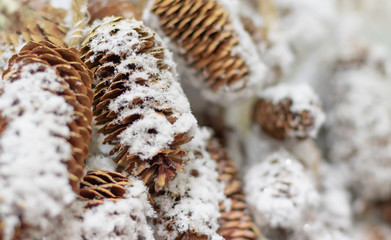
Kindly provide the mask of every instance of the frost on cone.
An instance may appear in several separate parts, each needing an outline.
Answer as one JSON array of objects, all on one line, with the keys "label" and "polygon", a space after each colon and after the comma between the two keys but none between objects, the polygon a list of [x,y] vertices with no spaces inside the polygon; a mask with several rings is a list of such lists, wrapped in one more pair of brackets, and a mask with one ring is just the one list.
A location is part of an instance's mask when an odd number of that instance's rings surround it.
[{"label": "frost on cone", "polygon": [[[193,71],[196,78],[192,83],[196,86],[202,89],[204,95],[209,99],[219,103],[224,104],[221,97],[230,101],[234,101],[243,92],[243,97],[248,97],[248,94],[244,94],[250,88],[259,87],[262,83],[265,73],[264,65],[258,56],[250,36],[244,30],[239,19],[235,14],[230,12],[236,7],[230,5],[232,1],[200,0],[183,1],[167,0],[156,0],[151,8],[152,13],[158,17],[158,24],[162,30],[177,46],[176,52],[180,54]],[[147,16],[147,21],[154,21],[152,17]],[[231,19],[236,16],[238,19]]]},{"label": "frost on cone", "polygon": [[90,88],[92,75],[81,61],[75,49],[67,49],[58,47],[46,42],[37,43],[29,42],[19,53],[11,58],[9,68],[3,73],[2,90],[0,97],[0,110],[1,114],[0,123],[0,190],[0,221],[4,228],[4,238],[8,240],[12,237],[21,238],[42,237],[45,233],[53,230],[52,223],[73,200],[76,196],[74,192],[78,192],[78,183],[83,174],[84,160],[88,153],[88,147],[91,131],[90,125],[92,117],[91,106],[92,92]]},{"label": "frost on cone", "polygon": [[264,132],[278,140],[284,140],[290,138],[305,139],[309,137],[315,138],[321,125],[324,121],[325,117],[318,98],[311,88],[306,85],[290,86],[282,84],[275,87],[272,87],[262,92],[259,96],[260,97],[255,104],[254,108],[253,119],[254,123],[260,126]]},{"label": "frost on cone", "polygon": [[110,16],[114,16],[128,18],[132,17],[136,19],[140,19],[141,15],[140,11],[131,3],[125,0],[109,0],[111,1],[103,0],[90,0],[88,6],[88,10],[90,17],[89,24],[93,23],[94,20],[98,20]]},{"label": "frost on cone", "polygon": [[106,18],[102,22],[98,22],[85,41],[82,49],[83,59],[88,67],[94,72],[95,78],[94,88],[95,94],[93,103],[97,124],[101,126],[99,132],[105,135],[104,142],[115,145],[109,154],[114,155],[119,168],[141,178],[147,186],[152,187],[157,191],[164,187],[182,168],[187,159],[185,150],[180,146],[190,141],[196,124],[196,120],[190,111],[190,106],[178,82],[174,64],[171,60],[171,54],[162,46],[162,42],[155,33],[140,22],[133,19],[111,18]]},{"label": "frost on cone", "polygon": [[[225,149],[221,147],[217,140],[211,140],[208,145],[207,148],[211,158],[217,162],[217,170],[219,174],[218,180],[225,184],[224,194],[230,200],[226,202],[220,202],[220,211],[221,215],[219,221],[219,228],[218,233],[225,239],[255,239],[260,236],[260,233],[253,222],[248,209],[247,209],[245,197],[242,190],[242,185],[238,174],[232,162],[229,158]],[[231,206],[226,206],[227,203]]]},{"label": "frost on cone", "polygon": [[109,171],[92,170],[88,172],[81,183],[81,188],[79,197],[84,203],[84,212],[81,225],[83,239],[129,239],[133,240],[144,239],[153,239],[153,232],[147,222],[147,217],[154,217],[154,212],[148,200],[148,195],[145,187],[141,181],[137,180],[133,183],[120,173]]}]

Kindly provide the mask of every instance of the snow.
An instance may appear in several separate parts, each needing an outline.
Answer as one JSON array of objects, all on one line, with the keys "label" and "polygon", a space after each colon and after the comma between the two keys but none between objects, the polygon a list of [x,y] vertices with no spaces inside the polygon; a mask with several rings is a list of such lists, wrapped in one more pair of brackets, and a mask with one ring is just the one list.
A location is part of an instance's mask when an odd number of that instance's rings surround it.
[{"label": "snow", "polygon": [[70,137],[70,130],[68,126],[73,120],[74,108],[66,102],[64,97],[58,96],[55,92],[61,92],[67,87],[62,79],[58,77],[55,70],[39,63],[31,63],[23,66],[14,65],[12,70],[21,69],[20,78],[12,82],[4,78],[4,90],[0,98],[0,106],[1,116],[7,120],[7,125],[0,138],[0,186],[1,190],[0,195],[1,202],[0,209],[0,216],[5,225],[5,239],[12,237],[14,227],[19,223],[19,217],[29,226],[45,231],[53,230],[52,220],[59,216],[64,210],[76,197],[69,183],[66,161],[72,158],[72,151],[71,146],[66,139]]},{"label": "snow", "polygon": [[[193,229],[197,233],[207,235],[208,239],[217,240],[224,239],[216,233],[219,226],[217,221],[220,215],[219,208],[219,202],[225,200],[224,189],[224,184],[217,181],[218,175],[216,168],[216,162],[211,159],[205,148],[208,140],[210,139],[210,133],[207,129],[203,128],[197,130],[196,134],[193,140],[185,146],[188,151],[189,163],[184,167],[184,171],[179,173],[169,184],[167,188],[167,194],[156,197],[154,200],[160,209],[160,213],[159,218],[163,218],[165,221],[157,225],[157,234],[165,239],[172,240],[176,238],[179,234]],[[166,224],[170,219],[174,219],[173,227],[174,231],[170,234],[166,229]],[[179,196],[179,200],[174,201],[173,196]],[[198,172],[198,176],[193,175],[194,170]]]},{"label": "snow", "polygon": [[[141,46],[141,40],[136,29],[141,29],[150,35],[154,35],[156,47],[164,47],[161,39],[150,29],[144,26],[142,22],[132,19],[125,19],[112,26],[95,28],[95,35],[90,42],[89,46],[96,54],[100,52],[113,53],[117,55],[126,54],[125,59],[119,64],[115,66],[115,74],[123,73],[125,74],[133,71],[125,85],[127,90],[109,103],[109,110],[115,112],[118,116],[115,122],[119,122],[127,116],[138,114],[143,117],[130,125],[119,135],[121,144],[129,147],[128,152],[131,154],[137,154],[142,159],[149,159],[155,155],[163,148],[168,148],[174,139],[174,135],[181,133],[187,133],[191,136],[193,133],[196,125],[196,121],[190,110],[190,105],[180,86],[175,68],[176,66],[172,59],[172,55],[168,50],[164,50],[165,56],[163,60],[163,64],[168,64],[167,68],[163,70],[159,70],[157,59],[150,54],[138,53],[137,51]],[[173,112],[172,116],[178,119],[172,124],[161,114],[156,110],[166,110],[168,109]],[[101,22],[95,22],[94,26],[104,25],[114,18],[106,18]],[[145,85],[141,85],[134,82],[140,78],[144,78],[149,82]],[[131,104],[136,99],[141,99],[144,103]],[[129,63],[136,66],[134,71],[128,68]],[[111,34],[112,29],[117,29],[116,34]],[[155,130],[156,134],[150,132],[151,128]],[[94,61],[95,55],[89,60]],[[113,63],[106,63],[103,66],[109,65]]]}]

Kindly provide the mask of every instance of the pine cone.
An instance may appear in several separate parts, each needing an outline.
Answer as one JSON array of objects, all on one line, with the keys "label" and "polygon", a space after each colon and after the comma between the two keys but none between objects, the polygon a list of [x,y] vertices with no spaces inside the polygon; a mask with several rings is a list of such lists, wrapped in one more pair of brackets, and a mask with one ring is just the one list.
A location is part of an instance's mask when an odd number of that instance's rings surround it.
[{"label": "pine cone", "polygon": [[33,41],[37,42],[42,41],[47,41],[61,47],[66,47],[65,38],[68,30],[65,26],[65,22],[64,20],[67,14],[66,10],[62,9],[53,8],[50,4],[46,4],[42,7],[34,12],[33,16],[23,21],[16,29],[17,33],[23,36],[25,42]]},{"label": "pine cone", "polygon": [[315,137],[320,127],[324,120],[324,115],[321,109],[319,100],[312,90],[305,85],[293,87],[291,90],[289,86],[279,85],[265,91],[256,102],[254,108],[253,119],[254,123],[260,126],[264,132],[278,140],[284,140],[288,138],[296,138],[301,140],[310,137]]},{"label": "pine cone", "polygon": [[[154,212],[148,201],[148,195],[145,187],[141,181],[137,180],[133,183],[126,178],[127,177],[117,172],[94,170],[87,173],[80,185],[80,189],[79,199],[85,203],[84,208],[85,211],[82,217],[81,229],[82,228],[83,239],[153,239],[153,232],[147,222],[147,217],[153,217]],[[100,228],[100,224],[105,227]]]},{"label": "pine cone", "polygon": [[139,10],[131,3],[125,0],[112,0],[108,1],[98,0],[90,0],[88,6],[88,11],[90,14],[90,18],[89,22],[91,25],[93,21],[99,19],[103,19],[104,17],[113,16],[128,18],[132,17],[139,20],[141,19],[141,14]]},{"label": "pine cone", "polygon": [[[219,91],[230,92],[238,92],[253,84],[248,84],[253,78],[253,68],[251,68],[244,54],[247,45],[252,44],[250,37],[246,35],[246,45],[243,49],[242,36],[234,28],[228,12],[222,5],[215,0],[194,0],[186,1],[164,0],[156,0],[151,10],[159,19],[159,24],[163,32],[182,50],[178,50],[188,64],[203,76],[203,80],[202,87],[208,89],[215,94]],[[251,60],[261,70],[263,67],[261,60],[256,57]],[[261,73],[257,72],[255,78],[257,83],[261,83],[263,78]],[[252,50],[252,54],[258,54]],[[215,101],[221,101],[220,98]],[[259,64],[255,63],[259,60]]]},{"label": "pine cone", "polygon": [[[91,106],[92,92],[91,88],[92,76],[91,72],[84,66],[79,57],[77,50],[58,47],[50,43],[46,42],[35,43],[36,42],[30,42],[23,47],[18,55],[14,55],[10,60],[8,69],[3,74],[3,78],[10,81],[16,81],[20,77],[20,70],[26,64],[40,63],[55,69],[57,73],[70,88],[65,91],[56,93],[66,98],[68,104],[72,105],[75,111],[74,116],[74,121],[68,125],[71,131],[71,138],[66,140],[72,145],[72,159],[67,161],[69,173],[70,182],[75,192],[78,192],[78,184],[83,174],[84,164],[85,159],[88,155],[89,150],[88,146],[92,131],[91,126],[92,117]],[[1,125],[7,124],[3,122]],[[18,67],[13,68],[14,65]]]},{"label": "pine cone", "polygon": [[119,170],[124,170],[143,179],[146,185],[158,191],[163,187],[175,176],[177,171],[182,171],[182,167],[186,159],[186,152],[179,147],[192,139],[192,130],[195,126],[196,122],[190,111],[190,106],[176,79],[176,74],[170,60],[166,56],[165,50],[161,42],[156,37],[154,32],[134,19],[111,18],[92,31],[84,43],[81,52],[86,65],[94,72],[96,81],[94,88],[95,94],[93,102],[97,125],[101,125],[99,132],[105,135],[104,142],[115,145],[109,154],[116,155],[115,160],[118,164]]},{"label": "pine cone", "polygon": [[92,170],[94,171],[89,171],[80,184],[79,198],[89,203],[84,208],[90,208],[100,204],[103,204],[104,200],[117,201],[121,199],[124,199],[124,195],[126,191],[125,186],[133,186],[131,182],[123,175],[119,173],[110,171],[106,171]]},{"label": "pine cone", "polygon": [[[255,239],[261,235],[259,231],[254,224],[249,212],[241,185],[240,178],[232,162],[229,158],[225,149],[221,147],[219,143],[215,140],[211,140],[208,144],[207,149],[212,159],[216,160],[217,164],[217,169],[219,173],[219,181],[224,182],[225,184],[225,196],[232,201],[230,206],[224,206],[224,202],[220,202],[220,211],[221,215],[219,222],[220,227],[218,233],[226,239]],[[231,209],[228,212],[227,209]]]}]

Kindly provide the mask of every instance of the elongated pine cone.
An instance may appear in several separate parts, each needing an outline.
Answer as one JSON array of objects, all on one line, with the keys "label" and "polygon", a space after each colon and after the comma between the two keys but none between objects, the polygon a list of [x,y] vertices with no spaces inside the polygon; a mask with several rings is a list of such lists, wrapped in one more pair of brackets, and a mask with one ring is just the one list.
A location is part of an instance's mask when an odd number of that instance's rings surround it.
[{"label": "elongated pine cone", "polygon": [[112,16],[118,17],[131,18],[132,17],[136,19],[141,19],[141,13],[133,4],[126,0],[112,0],[108,1],[104,0],[89,0],[88,7],[88,11],[90,15],[89,23],[91,24],[94,20],[104,19],[102,18]]},{"label": "elongated pine cone", "polygon": [[93,105],[97,123],[100,127],[99,132],[105,135],[104,143],[115,145],[109,154],[114,155],[119,170],[125,170],[143,180],[146,185],[157,191],[166,185],[182,168],[186,160],[186,152],[180,147],[191,140],[196,125],[196,121],[190,110],[190,105],[177,80],[177,76],[170,54],[163,46],[161,41],[152,30],[146,27],[140,22],[134,19],[106,18],[101,22],[97,28],[93,29],[85,41],[81,50],[82,58],[95,75],[94,89],[95,93]]},{"label": "elongated pine cone", "polygon": [[[257,54],[250,36],[245,31],[239,20],[233,19],[235,14],[225,9],[223,4],[215,0],[192,0],[188,1],[166,0],[156,0],[150,10],[159,18],[158,23],[163,31],[178,47],[178,52],[185,60],[188,65],[197,71],[197,75],[201,75],[202,79],[197,82],[192,84],[200,86],[207,92],[205,96],[213,100],[212,96],[218,93],[225,95],[229,93],[237,93],[247,88],[252,88],[259,85],[263,82],[264,74],[264,66],[260,58]],[[221,101],[221,99],[215,97],[214,101]],[[239,31],[234,27],[241,27]]]},{"label": "elongated pine cone", "polygon": [[256,239],[261,236],[260,232],[255,225],[252,219],[246,203],[245,196],[242,189],[240,178],[230,158],[229,158],[225,149],[221,147],[217,140],[212,139],[208,144],[207,149],[212,159],[216,160],[217,164],[217,168],[219,175],[218,179],[225,184],[225,188],[224,192],[227,198],[231,200],[231,206],[225,206],[224,202],[220,202],[220,210],[221,216],[219,219],[219,228],[218,232],[223,238],[228,240],[233,239]]},{"label": "elongated pine cone", "polygon": [[94,171],[89,171],[80,184],[79,198],[83,200],[88,202],[86,208],[94,207],[95,206],[101,204],[106,200],[114,201],[114,202],[124,198],[124,195],[126,191],[125,186],[133,186],[133,184],[123,175],[119,173],[110,171],[104,171],[92,170]]},{"label": "elongated pine cone", "polygon": [[[19,53],[11,58],[9,68],[4,72],[2,83],[3,87],[0,97],[0,167],[0,199],[2,207],[0,211],[0,222],[5,225],[4,238],[9,240],[11,235],[17,238],[41,238],[46,232],[52,230],[52,222],[75,198],[79,182],[83,174],[84,166],[84,160],[88,154],[88,145],[92,131],[90,126],[92,118],[91,106],[92,98],[91,82],[92,74],[82,63],[76,50],[61,48],[47,42],[29,42]],[[42,202],[46,203],[37,210],[37,206]]]},{"label": "elongated pine cone", "polygon": [[38,43],[30,42],[24,46],[18,54],[13,56],[10,60],[9,67],[3,74],[3,78],[12,82],[17,80],[22,77],[21,69],[26,64],[33,64],[35,63],[45,65],[55,70],[57,75],[63,79],[65,85],[69,86],[67,91],[59,90],[58,94],[64,97],[69,105],[74,108],[73,121],[67,124],[70,130],[70,136],[66,139],[72,145],[72,155],[71,159],[67,160],[67,164],[69,172],[69,176],[72,187],[77,192],[79,182],[83,173],[85,159],[88,155],[89,150],[88,146],[92,131],[91,127],[92,115],[91,107],[93,94],[91,88],[92,74],[81,61],[78,53],[76,49],[68,49],[59,47],[48,42],[42,42]]},{"label": "elongated pine cone", "polygon": [[153,232],[147,221],[147,217],[152,217],[154,212],[148,200],[148,196],[147,189],[139,179],[133,183],[120,173],[109,171],[92,170],[87,173],[80,185],[79,199],[84,202],[84,212],[81,225],[83,239],[153,239]]},{"label": "elongated pine cone", "polygon": [[290,86],[282,84],[275,87],[271,87],[260,94],[259,98],[256,102],[254,107],[253,118],[254,124],[259,125],[264,132],[276,139],[280,140],[284,140],[289,138],[304,139],[311,137],[315,138],[321,125],[323,124],[325,117],[322,111],[319,99],[312,90],[306,85]]}]

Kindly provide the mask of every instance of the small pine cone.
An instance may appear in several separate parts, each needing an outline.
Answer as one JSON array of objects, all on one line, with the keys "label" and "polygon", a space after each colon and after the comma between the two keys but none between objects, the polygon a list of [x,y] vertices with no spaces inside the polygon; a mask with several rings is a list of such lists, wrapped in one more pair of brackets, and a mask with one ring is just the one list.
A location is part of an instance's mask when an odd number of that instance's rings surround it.
[{"label": "small pine cone", "polygon": [[182,168],[186,160],[186,153],[180,146],[192,140],[192,133],[196,125],[196,121],[190,110],[190,106],[176,78],[175,68],[160,40],[153,31],[134,19],[111,18],[103,20],[98,27],[93,30],[85,41],[81,50],[84,62],[94,73],[96,81],[93,87],[95,92],[93,104],[97,125],[101,125],[99,132],[105,135],[104,143],[115,145],[111,151],[111,155],[116,155],[115,160],[118,164],[118,169],[126,171],[140,178],[152,189],[158,191],[165,186]]},{"label": "small pine cone", "polygon": [[103,17],[114,16],[128,18],[132,17],[136,19],[141,19],[141,13],[133,4],[128,1],[124,0],[112,0],[108,1],[100,0],[90,0],[88,6],[88,11],[90,15],[90,19],[89,21],[90,25],[94,20],[105,18]]},{"label": "small pine cone", "polygon": [[[231,102],[237,99],[249,97],[247,90],[256,88],[263,83],[263,79],[265,74],[263,62],[255,49],[256,48],[250,37],[245,31],[239,20],[233,19],[235,14],[226,9],[223,4],[216,0],[194,0],[186,1],[164,0],[155,0],[151,10],[158,18],[158,23],[150,23],[153,24],[158,24],[163,32],[178,46],[177,53],[181,55],[189,66],[195,71],[196,78],[202,77],[191,83],[202,90],[204,95],[209,99],[219,103],[224,104],[221,97],[227,98]],[[154,21],[152,17],[151,19],[146,21]],[[243,96],[240,95],[245,92]]]},{"label": "small pine cone", "polygon": [[281,84],[275,87],[270,88],[260,94],[260,98],[256,102],[254,108],[253,119],[254,123],[260,126],[264,132],[278,140],[282,140],[294,138],[302,140],[310,137],[315,138],[319,129],[324,121],[325,118],[321,108],[319,99],[312,90],[307,85],[289,86]]},{"label": "small pine cone", "polygon": [[104,203],[104,200],[116,201],[124,199],[124,195],[126,191],[125,186],[133,186],[133,184],[123,175],[119,173],[110,171],[103,171],[96,170],[92,171],[89,171],[80,184],[79,198],[87,202],[86,208],[90,208]]},{"label": "small pine cone", "polygon": [[220,202],[220,211],[221,215],[219,222],[220,227],[218,233],[225,239],[256,239],[261,236],[259,231],[254,224],[246,203],[246,202],[239,176],[232,162],[229,158],[225,149],[221,147],[219,143],[215,140],[211,140],[208,144],[207,149],[212,159],[216,160],[219,174],[218,180],[225,184],[225,190],[224,192],[226,196],[231,202],[229,207],[224,205],[224,202]]},{"label": "small pine cone", "polygon": [[71,131],[70,138],[66,140],[72,145],[72,159],[67,161],[70,181],[75,192],[78,192],[78,184],[83,174],[84,162],[88,154],[89,150],[88,146],[92,132],[91,124],[92,118],[91,106],[93,94],[91,88],[92,74],[81,61],[76,49],[68,49],[59,47],[47,42],[42,42],[38,43],[30,42],[24,46],[18,54],[13,56],[10,60],[8,69],[3,74],[3,78],[10,81],[17,81],[21,76],[21,68],[26,64],[40,63],[49,66],[57,71],[58,76],[62,78],[69,87],[69,91],[59,92],[75,110],[73,122],[68,124]]},{"label": "small pine cone", "polygon": [[81,218],[82,239],[153,239],[153,232],[147,221],[147,217],[153,217],[154,212],[148,200],[149,196],[146,188],[141,181],[135,179],[133,183],[123,175],[119,173],[111,171],[106,171],[94,170],[87,173],[80,185],[79,199],[84,203],[84,213]]}]

